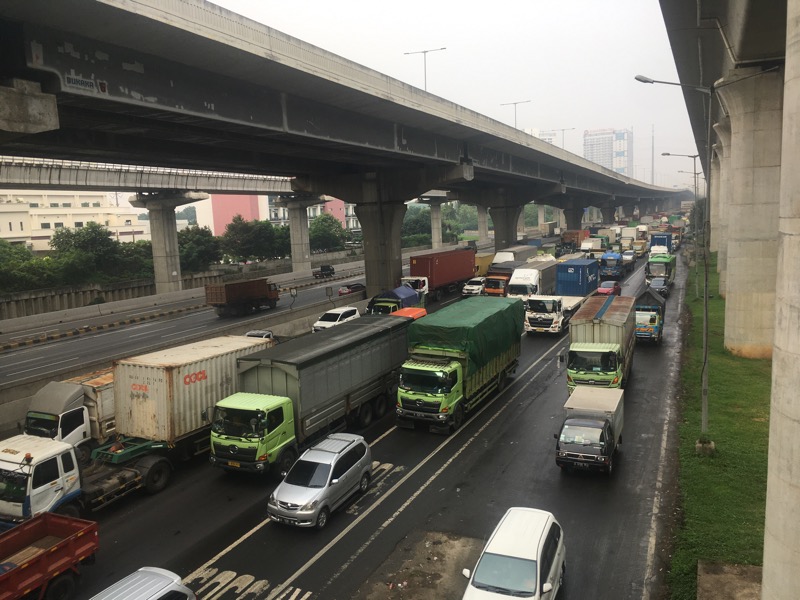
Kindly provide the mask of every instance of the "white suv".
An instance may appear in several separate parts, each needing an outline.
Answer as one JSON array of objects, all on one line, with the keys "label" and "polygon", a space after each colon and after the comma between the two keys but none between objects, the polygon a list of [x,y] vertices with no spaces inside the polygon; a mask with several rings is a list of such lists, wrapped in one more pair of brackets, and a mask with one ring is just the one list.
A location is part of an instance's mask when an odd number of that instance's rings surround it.
[{"label": "white suv", "polygon": [[466,568],[462,572],[470,581],[461,600],[472,600],[507,597],[522,597],[538,600],[543,597],[554,599],[563,585],[566,568],[564,535],[560,525],[552,514],[546,511],[522,507],[511,507],[504,515],[484,548],[473,572]]},{"label": "white suv", "polygon": [[462,288],[461,293],[462,297],[482,295],[484,294],[485,277],[476,277],[466,282]]},{"label": "white suv", "polygon": [[312,332],[317,332],[360,317],[360,313],[356,307],[346,306],[332,309],[323,314],[312,326]]},{"label": "white suv", "polygon": [[267,509],[270,518],[278,522],[303,527],[315,527],[321,530],[326,526],[331,512],[339,507],[356,492],[365,493],[368,489],[372,474],[371,449],[362,436],[344,433],[330,435],[305,452],[294,464],[283,480],[269,497]]}]

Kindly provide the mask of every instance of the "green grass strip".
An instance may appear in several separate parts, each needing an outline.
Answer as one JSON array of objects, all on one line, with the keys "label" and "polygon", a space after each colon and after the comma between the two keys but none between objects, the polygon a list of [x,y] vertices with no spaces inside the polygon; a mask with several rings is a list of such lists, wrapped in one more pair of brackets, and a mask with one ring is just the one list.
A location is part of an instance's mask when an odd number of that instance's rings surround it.
[{"label": "green grass strip", "polygon": [[682,382],[679,462],[679,519],[674,532],[674,548],[668,581],[672,600],[695,599],[697,595],[696,577],[698,560],[731,564],[761,565],[763,552],[771,376],[771,361],[745,359],[734,356],[724,348],[725,302],[718,293],[717,255],[713,253],[709,268],[708,403],[708,434],[716,446],[716,455],[703,457],[695,452],[695,444],[701,434],[701,387],[703,312],[702,286],[703,270],[700,262],[700,298],[695,298],[694,267],[690,269],[686,290],[686,307],[690,315],[682,372]]}]

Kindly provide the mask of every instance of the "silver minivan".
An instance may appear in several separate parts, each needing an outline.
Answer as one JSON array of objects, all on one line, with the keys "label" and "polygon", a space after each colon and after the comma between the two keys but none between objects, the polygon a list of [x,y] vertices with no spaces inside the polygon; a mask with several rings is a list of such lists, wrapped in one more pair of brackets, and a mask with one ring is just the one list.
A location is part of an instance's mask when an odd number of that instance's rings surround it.
[{"label": "silver minivan", "polygon": [[281,523],[302,527],[315,527],[322,530],[327,524],[330,514],[340,506],[356,492],[365,493],[369,486],[372,474],[372,461],[370,448],[362,436],[344,433],[334,433],[304,452],[288,472],[283,480],[269,497],[267,509],[271,519]]},{"label": "silver minivan", "polygon": [[91,600],[196,600],[195,594],[188,588],[182,585],[180,576],[168,570],[152,567],[143,567],[135,572],[92,597]]}]

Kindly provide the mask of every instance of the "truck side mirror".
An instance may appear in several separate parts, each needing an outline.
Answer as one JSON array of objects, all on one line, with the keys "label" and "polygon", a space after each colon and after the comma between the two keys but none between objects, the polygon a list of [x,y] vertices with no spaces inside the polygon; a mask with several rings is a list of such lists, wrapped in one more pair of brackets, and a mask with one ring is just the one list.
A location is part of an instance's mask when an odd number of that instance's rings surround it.
[{"label": "truck side mirror", "polygon": [[555,433],[553,435],[554,439],[559,440],[559,434]]},{"label": "truck side mirror", "polygon": [[201,413],[201,418],[203,421],[208,422],[208,413],[207,409],[204,409]]},{"label": "truck side mirror", "polygon": [[559,354],[559,362],[563,364],[565,360],[565,357],[563,353],[561,354]]}]

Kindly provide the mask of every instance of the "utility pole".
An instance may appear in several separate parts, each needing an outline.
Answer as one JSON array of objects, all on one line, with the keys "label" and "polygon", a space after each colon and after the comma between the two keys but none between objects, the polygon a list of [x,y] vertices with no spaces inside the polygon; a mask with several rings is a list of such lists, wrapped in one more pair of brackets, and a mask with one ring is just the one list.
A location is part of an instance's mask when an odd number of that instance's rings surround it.
[{"label": "utility pole", "polygon": [[443,48],[430,49],[419,51],[409,52],[405,52],[404,55],[419,54],[423,54],[424,66],[424,90],[427,91],[427,53],[431,52],[440,51],[446,50],[446,47],[441,47]]},{"label": "utility pole", "polygon": [[526,101],[521,101],[505,103],[501,103],[501,106],[512,105],[514,106],[514,127],[516,130],[517,126],[517,106],[518,104],[527,103],[531,102],[531,100],[524,100]]}]

